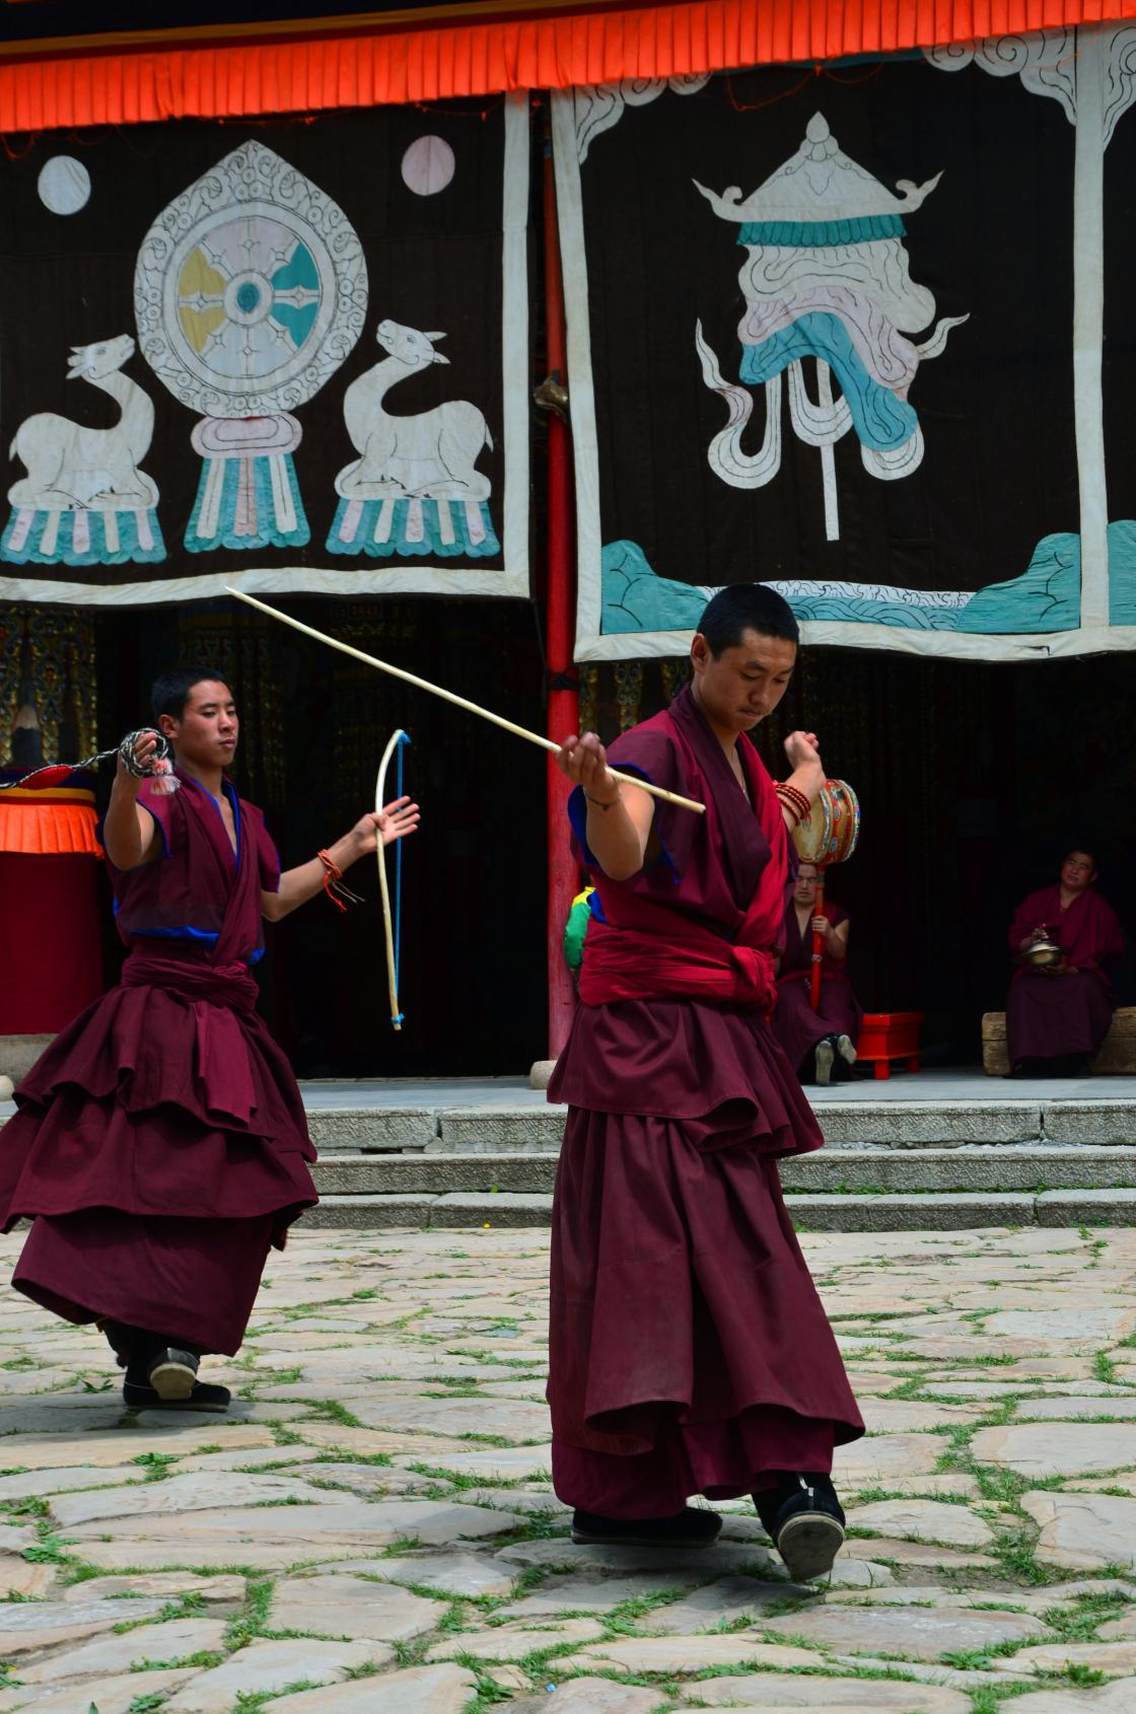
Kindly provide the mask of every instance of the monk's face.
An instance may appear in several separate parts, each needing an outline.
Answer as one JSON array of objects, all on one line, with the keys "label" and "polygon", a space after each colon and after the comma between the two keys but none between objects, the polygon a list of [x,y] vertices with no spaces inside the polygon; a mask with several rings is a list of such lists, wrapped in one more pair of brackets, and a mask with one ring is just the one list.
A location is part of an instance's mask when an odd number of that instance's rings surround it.
[{"label": "monk's face", "polygon": [[232,764],[239,733],[239,722],[233,697],[227,685],[219,681],[201,680],[189,691],[180,721],[169,715],[161,716],[159,723],[165,736],[171,740],[179,759],[200,767],[225,769]]},{"label": "monk's face", "polygon": [[794,895],[796,903],[802,905],[813,906],[816,898],[817,876],[815,865],[802,863],[799,868]]},{"label": "monk's face", "polygon": [[693,640],[691,654],[696,700],[713,727],[722,735],[749,731],[776,709],[790,683],[797,656],[797,643],[746,629],[738,645],[727,647],[716,657],[700,632]]},{"label": "monk's face", "polygon": [[1062,885],[1067,891],[1077,893],[1087,890],[1096,878],[1095,862],[1092,854],[1077,849],[1068,853],[1062,863],[1060,874]]}]

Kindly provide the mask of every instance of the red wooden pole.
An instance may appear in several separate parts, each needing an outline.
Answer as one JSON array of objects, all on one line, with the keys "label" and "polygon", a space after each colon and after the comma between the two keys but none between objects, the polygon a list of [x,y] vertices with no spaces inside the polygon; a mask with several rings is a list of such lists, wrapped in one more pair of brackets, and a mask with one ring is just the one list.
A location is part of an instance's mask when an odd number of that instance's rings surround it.
[{"label": "red wooden pole", "polygon": [[[546,636],[548,683],[546,735],[559,741],[578,730],[578,697],[573,666],[575,587],[573,552],[573,499],[568,426],[551,411],[547,416],[547,557]],[[548,889],[547,902],[548,1058],[556,1059],[566,1043],[575,1003],[572,980],[563,955],[563,932],[572,899],[578,889],[577,868],[569,848],[566,804],[570,785],[549,756],[547,774]],[[545,155],[543,184],[545,315],[548,373],[567,384],[564,309],[551,149]]]},{"label": "red wooden pole", "polygon": [[[824,942],[821,934],[814,930],[812,936],[810,980],[810,996],[811,1006],[814,1011],[819,1010],[822,992],[823,972],[823,950]],[[825,884],[825,870],[818,866],[815,900],[813,908],[813,916],[823,913]]]}]

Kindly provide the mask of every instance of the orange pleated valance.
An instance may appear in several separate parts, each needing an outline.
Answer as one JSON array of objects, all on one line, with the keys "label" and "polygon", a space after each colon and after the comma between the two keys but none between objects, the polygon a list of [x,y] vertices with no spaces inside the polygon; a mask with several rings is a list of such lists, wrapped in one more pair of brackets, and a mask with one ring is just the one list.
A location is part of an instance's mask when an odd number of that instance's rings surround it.
[{"label": "orange pleated valance", "polygon": [[93,791],[72,788],[38,791],[15,788],[0,793],[0,853],[26,855],[84,855],[100,857],[102,853],[96,836],[97,820]]},{"label": "orange pleated valance", "polygon": [[697,0],[693,3],[476,21],[476,17],[431,27],[378,28],[332,37],[203,46],[153,46],[93,52],[0,51],[0,130],[7,133],[99,124],[124,124],[181,117],[221,117],[435,100],[510,90],[616,82],[626,77],[657,78],[786,61],[818,61],[856,54],[882,53],[1136,16],[1135,0],[838,0]]}]

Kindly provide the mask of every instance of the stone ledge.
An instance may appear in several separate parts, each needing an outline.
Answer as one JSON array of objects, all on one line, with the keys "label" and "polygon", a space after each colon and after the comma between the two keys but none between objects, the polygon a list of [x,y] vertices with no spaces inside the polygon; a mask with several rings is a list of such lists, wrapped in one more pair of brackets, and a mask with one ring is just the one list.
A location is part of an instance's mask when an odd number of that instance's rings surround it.
[{"label": "stone ledge", "polygon": [[[1115,1189],[1098,1191],[1056,1191],[1033,1194],[954,1193],[841,1195],[824,1193],[787,1195],[786,1201],[796,1225],[804,1232],[943,1231],[1035,1226],[1070,1227],[1082,1225],[1117,1227],[1136,1225],[1136,1190]],[[330,1196],[302,1218],[309,1226],[384,1229],[449,1229],[547,1227],[551,1218],[552,1194],[450,1192],[442,1195]]]},{"label": "stone ledge", "polygon": [[952,1230],[1031,1225],[1035,1224],[1035,1198],[1028,1195],[1006,1194],[931,1193],[920,1195],[879,1195],[847,1196],[823,1194],[786,1196],[786,1202],[795,1223],[802,1231]]},{"label": "stone ledge", "polygon": [[446,1109],[439,1116],[438,1135],[430,1147],[439,1152],[495,1153],[520,1152],[528,1150],[559,1151],[567,1112],[566,1106],[539,1107],[503,1104],[490,1110],[484,1108]]},{"label": "stone ledge", "polygon": [[1043,1227],[1094,1226],[1117,1227],[1136,1225],[1136,1189],[1068,1189],[1047,1191],[1036,1196],[1036,1220]]},{"label": "stone ledge", "polygon": [[[1136,1187],[1136,1151],[1125,1148],[1050,1148],[1015,1145],[980,1145],[943,1149],[889,1150],[885,1148],[832,1150],[787,1159],[781,1163],[781,1179],[787,1191],[810,1194],[937,1192],[1037,1193],[1041,1191],[1104,1191]],[[313,1170],[322,1195],[411,1195],[440,1196],[450,1193],[549,1194],[554,1186],[558,1156],[549,1150],[525,1152],[325,1155]]]},{"label": "stone ledge", "polygon": [[1132,1102],[1110,1101],[1067,1101],[1056,1100],[1044,1102],[1042,1109],[1042,1127],[1045,1141],[1052,1144],[1136,1145],[1136,1106]]},{"label": "stone ledge", "polygon": [[430,1221],[432,1228],[467,1227],[473,1225],[488,1225],[498,1227],[548,1227],[551,1221],[552,1195],[508,1193],[482,1195],[454,1192],[439,1197],[431,1204]]},{"label": "stone ledge", "polygon": [[486,1154],[482,1153],[442,1154],[433,1152],[414,1154],[323,1157],[312,1171],[321,1194],[414,1193],[441,1195],[451,1192],[484,1192],[551,1193],[559,1157],[548,1150],[532,1153]]},{"label": "stone ledge", "polygon": [[827,1143],[836,1145],[884,1143],[907,1148],[936,1145],[1030,1142],[1042,1139],[1041,1104],[1036,1100],[1010,1100],[992,1101],[887,1101],[823,1102],[814,1109]]},{"label": "stone ledge", "polygon": [[307,1210],[300,1218],[300,1223],[309,1228],[408,1229],[427,1229],[431,1224],[430,1212],[435,1198],[419,1195],[345,1196],[324,1196],[316,1208]]},{"label": "stone ledge", "polygon": [[1136,1187],[1136,1151],[1105,1149],[961,1145],[954,1149],[832,1150],[787,1159],[781,1163],[781,1178],[785,1189],[805,1192],[848,1191],[1037,1192],[1041,1189]]},{"label": "stone ledge", "polygon": [[310,1135],[318,1148],[343,1150],[380,1151],[407,1149],[423,1150],[437,1143],[438,1125],[436,1113],[426,1108],[389,1110],[361,1108],[309,1109],[307,1115]]}]

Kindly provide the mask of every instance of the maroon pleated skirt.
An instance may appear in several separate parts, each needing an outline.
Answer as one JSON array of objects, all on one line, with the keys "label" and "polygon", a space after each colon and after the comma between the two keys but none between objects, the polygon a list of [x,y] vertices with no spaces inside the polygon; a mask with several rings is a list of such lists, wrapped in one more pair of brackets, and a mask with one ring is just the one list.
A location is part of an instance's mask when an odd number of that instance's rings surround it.
[{"label": "maroon pleated skirt", "polygon": [[571,1109],[561,1154],[553,1216],[549,1388],[557,1493],[569,1504],[612,1516],[664,1516],[679,1510],[693,1492],[724,1499],[761,1489],[768,1471],[830,1469],[834,1446],[862,1435],[863,1427],[836,1344],[782,1199],[775,1159],[745,1136],[744,1109],[693,1123]]},{"label": "maroon pleated skirt", "polygon": [[19,1111],[0,1131],[0,1229],[8,1230],[20,1216],[35,1218],[13,1281],[37,1301],[72,1320],[112,1318],[223,1351],[238,1349],[270,1242],[282,1248],[290,1222],[318,1200],[308,1164],[315,1158],[297,1085],[284,1055],[250,1005],[248,978],[235,984],[196,964],[185,973],[186,991],[138,982],[114,989],[88,1008],[47,1050],[15,1093]]},{"label": "maroon pleated skirt", "polygon": [[12,1274],[14,1287],[51,1312],[76,1324],[111,1319],[190,1343],[204,1353],[235,1354],[241,1346],[271,1241],[271,1215],[241,1220],[142,1218],[105,1208],[67,1215],[37,1217]]}]

